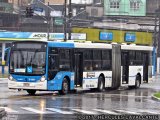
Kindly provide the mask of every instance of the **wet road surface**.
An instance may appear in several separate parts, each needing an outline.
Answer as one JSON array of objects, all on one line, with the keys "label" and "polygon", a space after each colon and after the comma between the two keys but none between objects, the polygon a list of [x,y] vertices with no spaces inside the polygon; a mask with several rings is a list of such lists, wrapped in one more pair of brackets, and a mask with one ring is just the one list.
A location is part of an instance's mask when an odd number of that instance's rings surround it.
[{"label": "wet road surface", "polygon": [[151,97],[155,92],[160,91],[160,80],[158,76],[154,81],[148,84],[143,84],[140,89],[129,89],[111,90],[107,90],[101,93],[94,91],[80,91],[77,93],[73,93],[66,95],[60,95],[56,93],[50,92],[37,92],[36,96],[31,96],[27,95],[27,92],[23,91],[9,90],[6,83],[0,83],[0,89],[1,94],[0,97],[0,108],[4,108],[7,113],[7,117],[3,118],[5,120],[60,120],[64,120],[79,119],[82,117],[78,115],[109,115],[107,114],[114,115],[155,115],[160,114],[160,102],[152,99]]}]

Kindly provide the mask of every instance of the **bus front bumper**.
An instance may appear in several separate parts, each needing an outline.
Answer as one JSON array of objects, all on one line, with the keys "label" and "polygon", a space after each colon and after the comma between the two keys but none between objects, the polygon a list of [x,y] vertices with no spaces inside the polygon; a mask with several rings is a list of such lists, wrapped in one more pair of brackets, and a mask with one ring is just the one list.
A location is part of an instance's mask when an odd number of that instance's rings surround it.
[{"label": "bus front bumper", "polygon": [[47,80],[46,80],[42,82],[41,81],[35,82],[20,82],[8,80],[8,88],[11,89],[30,89],[43,90],[47,90]]}]

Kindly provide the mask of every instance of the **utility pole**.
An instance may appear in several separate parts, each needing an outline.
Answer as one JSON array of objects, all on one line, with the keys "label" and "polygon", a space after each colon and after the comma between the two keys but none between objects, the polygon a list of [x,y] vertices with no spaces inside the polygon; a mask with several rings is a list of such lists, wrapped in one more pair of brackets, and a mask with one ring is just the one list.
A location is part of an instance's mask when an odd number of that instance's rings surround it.
[{"label": "utility pole", "polygon": [[71,40],[71,39],[72,25],[71,21],[72,15],[72,5],[71,7],[72,3],[71,0],[69,0],[69,16],[68,14],[69,19],[68,24],[69,30],[68,35],[68,39]]},{"label": "utility pole", "polygon": [[67,39],[67,34],[66,36],[67,32],[67,28],[66,15],[67,4],[67,0],[65,0],[64,7],[64,41],[68,40]]},{"label": "utility pole", "polygon": [[47,15],[48,13],[47,22],[47,41],[48,41],[50,37],[49,38],[50,34],[49,36],[50,30],[50,18],[49,5],[49,1],[48,4],[48,10],[46,11],[48,11]]}]

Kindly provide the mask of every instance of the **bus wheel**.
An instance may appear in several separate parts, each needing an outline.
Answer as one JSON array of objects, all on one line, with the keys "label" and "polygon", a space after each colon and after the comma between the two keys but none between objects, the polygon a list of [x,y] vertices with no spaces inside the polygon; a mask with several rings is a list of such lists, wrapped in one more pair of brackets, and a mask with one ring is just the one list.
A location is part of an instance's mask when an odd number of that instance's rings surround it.
[{"label": "bus wheel", "polygon": [[98,91],[100,91],[100,92],[104,90],[104,84],[103,77],[101,75],[98,79]]},{"label": "bus wheel", "polygon": [[37,90],[25,90],[27,91],[29,95],[35,95],[36,91]]},{"label": "bus wheel", "polygon": [[62,86],[62,90],[59,91],[60,94],[63,95],[67,94],[69,91],[69,83],[67,79],[65,77],[63,80]]},{"label": "bus wheel", "polygon": [[135,84],[135,88],[137,88],[135,89],[140,88],[140,76],[137,76],[136,79]]}]

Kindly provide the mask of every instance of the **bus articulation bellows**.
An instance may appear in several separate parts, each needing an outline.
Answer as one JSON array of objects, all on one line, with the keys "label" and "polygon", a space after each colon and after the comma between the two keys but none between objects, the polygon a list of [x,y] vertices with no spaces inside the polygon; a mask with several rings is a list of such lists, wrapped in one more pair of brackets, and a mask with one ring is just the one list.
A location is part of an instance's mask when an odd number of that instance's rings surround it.
[{"label": "bus articulation bellows", "polygon": [[60,42],[46,41],[48,42],[32,41],[23,41],[19,42],[13,42],[10,52],[9,63],[9,74],[8,87],[11,89],[22,89],[26,90],[30,94],[35,94],[37,90],[44,91],[59,91],[60,94],[66,94],[70,91],[78,88],[85,89],[97,89],[98,91],[102,91],[106,88],[112,88],[116,89],[121,86],[127,86],[132,87],[139,88],[141,84],[145,82],[147,83],[153,74],[154,60],[154,48],[150,46],[128,45],[111,44],[99,43],[78,43]]}]

